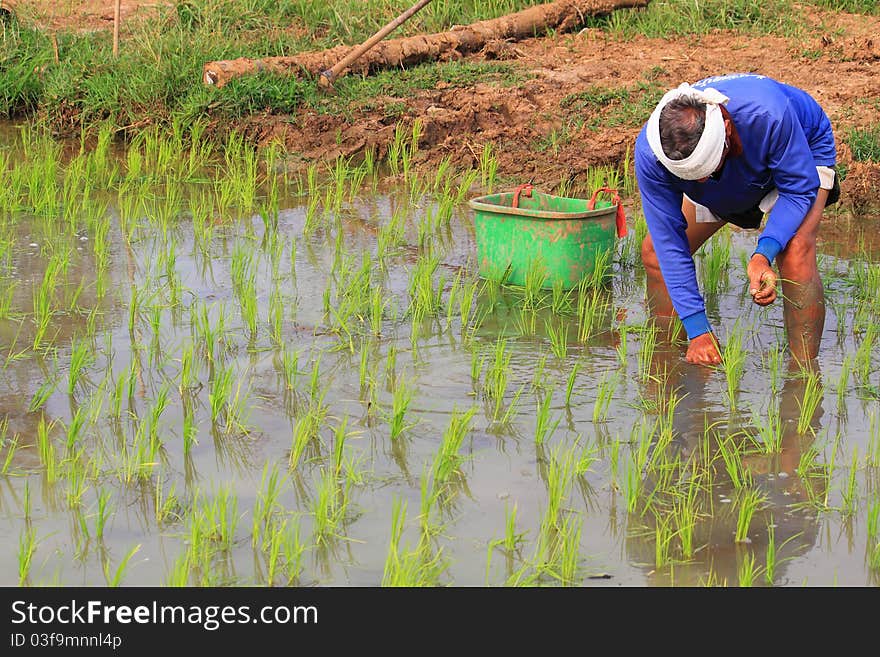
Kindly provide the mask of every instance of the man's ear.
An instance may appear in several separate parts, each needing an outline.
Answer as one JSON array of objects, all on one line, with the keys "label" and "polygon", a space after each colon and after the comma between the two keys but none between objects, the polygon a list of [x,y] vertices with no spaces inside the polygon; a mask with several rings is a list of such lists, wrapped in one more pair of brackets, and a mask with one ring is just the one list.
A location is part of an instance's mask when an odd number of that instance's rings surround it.
[{"label": "man's ear", "polygon": [[724,120],[725,134],[728,138],[731,136],[732,132],[732,125],[730,119],[725,118]]}]

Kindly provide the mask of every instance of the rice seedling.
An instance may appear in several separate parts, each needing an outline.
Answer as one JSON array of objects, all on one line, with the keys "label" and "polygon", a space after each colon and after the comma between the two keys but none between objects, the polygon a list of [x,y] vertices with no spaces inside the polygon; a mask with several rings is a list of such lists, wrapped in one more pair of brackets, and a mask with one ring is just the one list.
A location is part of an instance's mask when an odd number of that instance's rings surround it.
[{"label": "rice seedling", "polygon": [[[420,506],[418,518],[421,530],[421,540],[426,541],[440,535],[443,529],[443,525],[435,512],[449,489],[445,486],[437,486],[430,474],[426,463],[423,467],[420,485]],[[435,456],[435,465],[437,460]]]},{"label": "rice seedling", "polygon": [[637,504],[643,486],[642,472],[638,464],[631,458],[626,461],[624,476],[624,494],[628,513],[635,512]]},{"label": "rice seedling", "polygon": [[292,441],[288,457],[288,466],[291,471],[296,470],[302,461],[306,451],[313,442],[318,439],[322,421],[323,415],[314,409],[309,408],[305,415],[296,420],[293,430]]},{"label": "rice seedling", "polygon": [[594,424],[606,422],[609,408],[615,391],[619,382],[619,378],[614,374],[605,371],[601,377],[597,385],[597,396],[593,408],[592,420]]},{"label": "rice seedling", "polygon": [[803,435],[809,431],[815,434],[815,430],[812,424],[817,410],[822,401],[824,394],[824,389],[820,380],[818,372],[812,371],[806,374],[804,389],[802,397],[798,399],[799,413],[797,425],[797,432]]},{"label": "rice seedling", "polygon": [[392,523],[391,532],[381,585],[385,587],[425,587],[436,586],[447,567],[440,551],[432,555],[428,545],[423,541],[413,550],[401,547],[401,540],[406,518],[406,503],[395,496],[392,507]]},{"label": "rice seedling", "polygon": [[734,438],[730,437],[726,438],[721,437],[718,442],[719,454],[723,461],[727,473],[732,484],[737,491],[743,490],[751,487],[753,482],[751,471],[744,464],[742,460],[742,455]]},{"label": "rice seedling", "polygon": [[651,375],[651,366],[657,342],[658,327],[652,322],[644,327],[641,332],[641,346],[638,356],[638,365],[639,375],[642,380],[647,380]]},{"label": "rice seedling", "polygon": [[36,534],[33,528],[28,527],[22,531],[19,538],[18,563],[18,586],[25,586],[28,581],[33,564],[33,558],[36,552],[39,542],[36,538]]},{"label": "rice seedling", "polygon": [[744,371],[746,353],[743,343],[743,331],[737,320],[728,335],[722,350],[722,365],[725,375],[727,386],[726,393],[730,409],[736,409],[736,396]]},{"label": "rice seedling", "polygon": [[542,289],[548,275],[547,268],[542,257],[539,255],[530,261],[523,280],[522,295],[523,293],[523,310],[536,311],[542,307],[543,303],[543,298]]},{"label": "rice seedling", "polygon": [[227,488],[221,488],[213,498],[209,504],[203,504],[202,511],[206,526],[209,530],[209,536],[218,545],[219,549],[229,551],[232,547],[239,518],[237,512],[238,499],[236,495]]},{"label": "rice seedling", "polygon": [[405,418],[407,410],[414,394],[414,389],[404,382],[398,382],[393,391],[391,411],[387,418],[389,426],[391,441],[395,440],[405,431],[414,426],[414,424],[405,422]]},{"label": "rice seedling", "polygon": [[626,368],[628,361],[628,356],[627,335],[629,331],[628,327],[624,325],[621,325],[618,333],[619,337],[618,343],[615,348],[615,349],[620,366]]},{"label": "rice seedling", "polygon": [[510,368],[511,354],[507,353],[507,340],[500,334],[496,341],[491,360],[486,371],[483,390],[487,400],[494,404],[493,419],[498,419],[507,387],[510,374]]},{"label": "rice seedling", "polygon": [[107,522],[111,510],[110,499],[111,493],[103,489],[99,490],[97,501],[97,509],[95,515],[95,526],[94,535],[100,541],[103,537]]},{"label": "rice seedling", "polygon": [[109,558],[104,560],[103,567],[105,580],[108,587],[119,587],[126,572],[131,558],[143,547],[139,544],[129,550],[119,563],[115,572],[111,576]]},{"label": "rice seedling", "polygon": [[845,483],[841,490],[841,503],[840,512],[842,516],[850,518],[854,516],[858,508],[858,496],[856,475],[858,471],[858,446],[854,444],[852,460]]},{"label": "rice seedling", "polygon": [[551,390],[552,385],[549,374],[547,372],[547,353],[541,352],[540,357],[534,369],[532,377],[532,385],[536,392]]},{"label": "rice seedling", "polygon": [[668,565],[672,559],[672,542],[675,536],[672,526],[673,520],[671,516],[660,516],[655,513],[654,542],[655,540],[654,561],[655,569],[661,569]]},{"label": "rice seedling", "polygon": [[543,396],[538,403],[536,415],[535,442],[536,445],[543,445],[553,434],[561,421],[561,417],[557,417],[555,422],[551,423],[550,414],[550,406],[552,399],[552,391],[548,390]]},{"label": "rice seedling", "polygon": [[279,347],[283,346],[284,342],[283,332],[284,318],[284,303],[280,290],[276,288],[270,295],[269,301],[268,322],[272,343]]},{"label": "rice seedling", "polygon": [[855,370],[861,381],[868,382],[871,371],[873,347],[876,341],[878,329],[873,323],[869,323],[854,356],[854,362]]},{"label": "rice seedling", "polygon": [[726,275],[729,268],[732,242],[730,231],[722,231],[711,243],[710,248],[703,250],[702,255],[701,275],[703,290],[706,295],[717,295],[726,283]]},{"label": "rice seedling", "polygon": [[868,442],[866,452],[865,463],[867,467],[875,468],[880,467],[880,427],[878,425],[876,412],[869,412],[869,423]]},{"label": "rice seedling", "polygon": [[754,553],[750,550],[746,550],[740,560],[738,567],[738,582],[740,587],[752,587],[760,575],[761,567],[756,564],[756,558]]},{"label": "rice seedling", "polygon": [[753,423],[757,430],[757,436],[759,439],[757,442],[758,449],[765,454],[778,454],[782,450],[782,446],[784,435],[784,424],[780,411],[772,406],[768,406],[766,417],[760,417],[753,409],[752,413]]},{"label": "rice seedling", "polygon": [[571,398],[576,379],[581,367],[581,362],[576,360],[567,378],[566,384],[565,401],[565,406],[570,407]]},{"label": "rice seedling", "polygon": [[84,454],[84,448],[70,457],[66,463],[66,477],[68,485],[66,495],[68,507],[72,509],[76,509],[81,506],[82,499],[87,489],[87,477],[86,468],[82,465],[82,461]]},{"label": "rice seedling", "polygon": [[[304,560],[304,555],[307,547],[302,541],[300,537],[300,528],[298,522],[285,519],[279,532],[282,532],[282,548],[284,559],[284,570],[286,577],[286,584],[291,585],[298,581],[305,567]],[[286,528],[293,522],[292,531]]]},{"label": "rice seedling", "polygon": [[580,556],[580,547],[583,525],[583,517],[568,516],[564,520],[554,541],[554,547],[542,560],[541,570],[568,586],[575,584],[579,570]]},{"label": "rice seedling", "polygon": [[754,488],[748,488],[740,490],[735,536],[736,543],[749,542],[748,533],[754,513],[763,507],[766,501],[766,497],[758,490]]},{"label": "rice seedling", "polygon": [[560,444],[552,452],[547,465],[546,475],[547,495],[547,506],[542,523],[542,532],[546,530],[557,529],[561,528],[561,516],[564,501],[568,498],[574,478],[575,466],[579,456],[576,446],[564,450]]},{"label": "rice seedling", "polygon": [[523,383],[516,391],[511,398],[505,409],[503,414],[500,419],[496,419],[493,414],[492,420],[494,427],[499,430],[505,427],[509,427],[513,419],[519,411],[519,401],[522,394],[525,390],[527,384]]},{"label": "rice seedling", "polygon": [[312,507],[314,540],[317,545],[327,544],[331,539],[341,537],[341,526],[345,518],[349,502],[349,481],[344,486],[340,486],[332,471],[323,469],[320,478],[316,485],[316,492]]},{"label": "rice seedling", "polygon": [[222,416],[223,410],[232,394],[234,372],[231,367],[221,366],[215,371],[213,379],[210,380],[209,399],[211,413],[210,414],[212,424],[218,424]]},{"label": "rice seedling", "polygon": [[493,542],[500,546],[507,551],[511,553],[515,552],[524,541],[527,532],[516,532],[517,506],[515,502],[512,507],[506,507],[505,518],[505,534],[503,538]]},{"label": "rice seedling", "polygon": [[560,360],[564,360],[567,356],[568,344],[568,325],[564,322],[560,322],[558,329],[554,327],[553,323],[548,320],[546,323],[546,330],[550,339],[551,349],[552,353]]},{"label": "rice seedling", "polygon": [[611,441],[611,446],[609,452],[609,472],[611,476],[610,486],[615,490],[619,490],[619,484],[618,480],[619,476],[619,465],[620,443],[621,442],[617,439]]},{"label": "rice seedling", "polygon": [[33,351],[40,351],[47,339],[47,333],[50,327],[55,312],[53,304],[59,277],[66,266],[68,257],[66,253],[52,255],[47,263],[41,284],[34,289],[33,297],[34,319],[35,330],[32,345]]},{"label": "rice seedling", "polygon": [[438,314],[442,306],[442,292],[444,285],[444,278],[441,276],[435,289],[434,282],[434,276],[439,264],[439,255],[431,254],[425,257],[420,257],[417,261],[410,280],[409,293],[411,298],[410,311],[414,317],[430,317]]},{"label": "rice seedling", "polygon": [[263,547],[266,554],[266,585],[270,587],[274,585],[277,573],[281,568],[281,560],[282,548],[287,525],[287,520],[283,519],[275,522],[268,533],[268,538]]},{"label": "rice seedling", "polygon": [[42,408],[54,392],[58,385],[57,376],[54,372],[52,375],[47,377],[40,385],[34,393],[28,405],[28,411],[33,413]]},{"label": "rice seedling", "polygon": [[280,500],[283,485],[287,479],[281,472],[276,464],[270,469],[268,461],[263,468],[260,486],[254,506],[252,528],[252,546],[256,547],[261,537],[269,528],[277,513],[283,511],[283,505]]},{"label": "rice seedling", "polygon": [[687,560],[693,559],[696,549],[694,542],[696,525],[699,515],[699,502],[698,495],[702,488],[699,482],[700,478],[696,471],[696,462],[693,466],[692,476],[688,480],[688,487],[684,494],[676,494],[673,501],[672,515],[676,529],[675,535],[678,539],[682,556]]},{"label": "rice seedling", "polygon": [[11,473],[10,469],[19,445],[19,435],[17,434],[9,438],[7,437],[8,425],[8,418],[0,419],[0,446],[4,446],[6,451],[0,469],[0,475],[6,475]]},{"label": "rice seedling", "polygon": [[49,433],[55,425],[55,421],[47,424],[44,417],[41,416],[38,423],[37,430],[37,440],[38,454],[42,465],[44,466],[46,479],[49,484],[54,483],[58,477],[58,466],[55,447],[50,438]]},{"label": "rice seedling", "polygon": [[385,309],[389,302],[384,289],[378,285],[372,288],[370,299],[370,325],[373,336],[381,336],[382,332]]},{"label": "rice seedling", "polygon": [[660,396],[658,405],[659,411],[656,423],[656,445],[651,459],[653,464],[657,464],[661,458],[665,456],[666,450],[671,443],[675,436],[674,418],[676,409],[684,397],[678,394],[678,389],[665,393],[668,384],[665,382],[657,389]]},{"label": "rice seedling", "polygon": [[837,403],[838,412],[844,413],[846,409],[845,400],[852,368],[852,354],[846,354],[842,362],[841,367],[840,374],[836,383]]},{"label": "rice seedling", "polygon": [[[600,458],[598,445],[594,442],[590,442],[581,448],[576,462],[574,466],[574,474],[579,477],[583,476],[592,470],[593,465],[598,462]],[[579,444],[581,436],[579,435],[576,444]]]},{"label": "rice seedling", "polygon": [[[473,319],[474,300],[477,294],[478,280],[472,280],[469,284],[465,283],[462,287],[462,292],[459,296],[459,313],[461,324],[461,332],[464,336]],[[475,322],[476,325],[481,322]]]},{"label": "rice seedling", "polygon": [[578,340],[585,344],[597,331],[600,317],[605,308],[600,287],[589,287],[589,279],[584,278],[578,286],[577,305],[578,331]]},{"label": "rice seedling", "polygon": [[160,526],[173,521],[177,521],[181,520],[181,505],[176,493],[174,484],[172,484],[168,492],[163,495],[163,490],[161,484],[161,479],[156,481],[154,501],[154,515],[156,523]]},{"label": "rice seedling", "polygon": [[481,185],[486,191],[486,193],[491,194],[494,187],[497,172],[498,162],[495,156],[492,142],[485,142],[479,158],[479,168],[481,181]]},{"label": "rice seedling", "polygon": [[874,541],[880,538],[880,500],[876,500],[870,505],[867,516],[866,529],[867,537],[870,541]]},{"label": "rice seedling", "polygon": [[462,413],[454,409],[443,435],[439,450],[435,457],[431,472],[433,480],[441,489],[446,488],[456,479],[463,476],[461,468],[465,458],[461,453],[464,440],[470,431],[473,418],[477,410],[477,406],[472,406],[466,411]]},{"label": "rice seedling", "polygon": [[868,568],[875,572],[880,571],[880,541],[876,541],[872,549],[869,545]]}]

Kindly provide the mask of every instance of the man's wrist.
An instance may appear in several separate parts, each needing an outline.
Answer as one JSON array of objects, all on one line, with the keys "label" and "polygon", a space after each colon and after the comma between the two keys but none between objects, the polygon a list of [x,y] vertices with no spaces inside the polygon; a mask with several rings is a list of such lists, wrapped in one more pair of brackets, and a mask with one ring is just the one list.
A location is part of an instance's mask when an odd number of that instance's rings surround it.
[{"label": "man's wrist", "polygon": [[769,237],[762,237],[758,239],[757,247],[751,256],[760,255],[766,258],[768,265],[771,265],[775,258],[782,249],[781,244],[776,239]]},{"label": "man's wrist", "polygon": [[682,318],[682,323],[689,341],[703,334],[711,332],[712,328],[704,310]]}]

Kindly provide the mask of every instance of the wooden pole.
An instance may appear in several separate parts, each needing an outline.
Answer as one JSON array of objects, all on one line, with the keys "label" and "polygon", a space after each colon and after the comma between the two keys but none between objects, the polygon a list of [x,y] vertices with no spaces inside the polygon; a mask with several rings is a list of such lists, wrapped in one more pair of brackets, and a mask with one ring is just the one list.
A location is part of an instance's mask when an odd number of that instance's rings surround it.
[{"label": "wooden pole", "polygon": [[362,44],[351,52],[334,66],[322,72],[319,78],[319,86],[325,89],[329,89],[336,78],[351,64],[391,32],[401,25],[432,0],[419,0],[418,2],[382,28]]},{"label": "wooden pole", "polygon": [[120,10],[121,0],[115,0],[114,12],[113,35],[113,56],[118,57],[119,44]]}]

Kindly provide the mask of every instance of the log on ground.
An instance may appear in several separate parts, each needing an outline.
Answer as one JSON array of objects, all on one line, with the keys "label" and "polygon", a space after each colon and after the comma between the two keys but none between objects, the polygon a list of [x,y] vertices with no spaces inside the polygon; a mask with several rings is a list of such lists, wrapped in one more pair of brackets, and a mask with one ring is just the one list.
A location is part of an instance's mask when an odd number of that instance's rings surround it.
[{"label": "log on ground", "polygon": [[[379,43],[356,60],[346,71],[364,74],[383,68],[405,66],[478,51],[492,41],[529,38],[546,30],[568,31],[584,24],[586,17],[606,15],[617,9],[647,6],[650,0],[566,0],[536,6],[498,18],[456,27],[449,31],[387,40]],[[272,57],[260,59],[244,58],[208,62],[203,67],[203,82],[208,85],[223,86],[234,78],[263,71],[304,78],[317,76],[340,61],[357,46],[339,46],[327,50],[303,53],[288,57]]]}]

